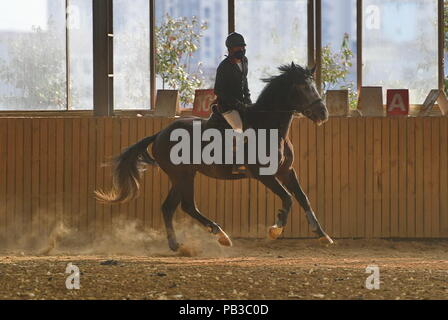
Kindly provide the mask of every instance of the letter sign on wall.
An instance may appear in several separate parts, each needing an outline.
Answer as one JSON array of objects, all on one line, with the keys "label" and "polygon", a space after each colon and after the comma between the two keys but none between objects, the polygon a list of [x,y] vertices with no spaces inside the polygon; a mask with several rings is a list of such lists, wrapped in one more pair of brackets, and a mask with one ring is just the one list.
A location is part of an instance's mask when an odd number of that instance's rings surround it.
[{"label": "letter sign on wall", "polygon": [[215,94],[213,89],[207,89],[205,90],[196,90],[193,108],[193,116],[195,116],[203,118],[207,118],[210,116],[211,112],[211,105],[216,98]]},{"label": "letter sign on wall", "polygon": [[388,89],[387,92],[387,116],[408,115],[409,113],[409,89]]}]

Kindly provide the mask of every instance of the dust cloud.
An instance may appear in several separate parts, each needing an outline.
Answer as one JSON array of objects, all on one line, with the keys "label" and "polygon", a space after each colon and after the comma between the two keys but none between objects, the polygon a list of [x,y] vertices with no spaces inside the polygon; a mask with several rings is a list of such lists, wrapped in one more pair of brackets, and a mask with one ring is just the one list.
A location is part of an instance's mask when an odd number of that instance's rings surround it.
[{"label": "dust cloud", "polygon": [[[182,246],[178,253],[174,253],[169,249],[164,227],[159,230],[149,228],[142,228],[138,222],[114,217],[113,225],[100,232],[81,232],[76,228],[70,227],[70,223],[64,221],[63,217],[46,213],[38,217],[39,224],[34,221],[22,232],[17,235],[17,230],[11,235],[3,235],[0,245],[0,255],[6,254],[19,255],[36,255],[40,256],[53,255],[128,255],[143,256],[147,255],[156,256],[192,256],[225,257],[229,254],[227,249],[220,246],[216,237],[187,217],[174,223],[178,241]],[[42,223],[42,217],[47,217],[45,223]]]}]

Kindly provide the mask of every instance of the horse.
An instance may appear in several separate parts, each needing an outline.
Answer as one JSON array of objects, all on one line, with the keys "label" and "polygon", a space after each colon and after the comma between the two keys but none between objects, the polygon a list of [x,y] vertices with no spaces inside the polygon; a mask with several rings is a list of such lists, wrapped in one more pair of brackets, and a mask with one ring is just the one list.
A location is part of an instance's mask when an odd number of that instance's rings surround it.
[{"label": "horse", "polygon": [[[325,104],[316,87],[314,79],[315,68],[302,67],[293,63],[279,66],[280,74],[263,80],[266,84],[255,104],[246,107],[242,113],[244,128],[277,130],[276,144],[270,152],[278,152],[278,169],[274,174],[266,175],[260,174],[260,170],[265,164],[244,161],[246,172],[234,172],[232,164],[216,163],[188,163],[174,164],[170,157],[170,152],[176,142],[170,138],[175,129],[182,129],[191,134],[194,130],[194,123],[200,122],[202,129],[214,128],[221,131],[231,129],[220,113],[214,111],[208,120],[192,117],[178,119],[156,134],[145,138],[129,147],[113,160],[113,183],[110,191],[95,190],[96,200],[104,203],[115,204],[127,202],[138,197],[142,176],[146,165],[158,166],[167,174],[171,183],[171,188],[161,207],[169,248],[174,252],[182,250],[182,245],[178,243],[173,225],[173,216],[179,204],[184,212],[196,220],[211,233],[216,236],[219,243],[224,246],[232,246],[232,241],[220,225],[204,216],[197,207],[195,202],[194,185],[195,175],[199,172],[211,178],[230,180],[249,178],[256,179],[281,199],[282,206],[277,215],[276,224],[267,229],[269,238],[275,240],[282,234],[288,220],[294,197],[304,210],[311,229],[317,236],[320,241],[326,244],[333,244],[333,240],[324,231],[311,207],[309,199],[302,189],[295,171],[292,165],[294,160],[294,148],[288,136],[294,115],[300,113],[319,126],[328,120],[329,114]],[[249,149],[246,142],[244,148]],[[148,151],[150,144],[152,148]]]}]

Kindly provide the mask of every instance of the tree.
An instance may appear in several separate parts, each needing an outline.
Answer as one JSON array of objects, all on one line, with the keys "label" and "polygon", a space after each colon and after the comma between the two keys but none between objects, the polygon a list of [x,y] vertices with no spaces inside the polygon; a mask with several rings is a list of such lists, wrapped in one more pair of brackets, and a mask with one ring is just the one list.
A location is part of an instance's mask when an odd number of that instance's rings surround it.
[{"label": "tree", "polygon": [[334,89],[338,84],[341,88],[349,90],[349,99],[351,108],[356,107],[357,99],[357,94],[354,88],[354,82],[347,83],[346,79],[350,72],[350,68],[352,67],[352,59],[354,55],[349,46],[349,34],[344,34],[342,43],[339,52],[334,52],[330,44],[323,47],[322,50],[322,80],[324,93],[325,91]]},{"label": "tree", "polygon": [[156,73],[162,79],[163,87],[167,86],[170,88],[179,90],[181,103],[185,105],[193,103],[194,99],[195,90],[201,86],[203,81],[201,68],[201,64],[199,63],[196,70],[190,71],[191,67],[191,57],[198,49],[200,39],[203,35],[203,31],[207,29],[207,24],[200,23],[196,17],[190,19],[185,17],[177,18],[172,18],[167,14],[165,17],[165,22],[155,29],[157,46],[156,59]]},{"label": "tree", "polygon": [[[9,41],[6,46],[8,49],[7,55],[9,60],[0,60],[0,79],[4,82],[10,85],[20,92],[20,98],[7,101],[5,97],[0,97],[0,103],[10,106],[16,109],[25,107],[40,109],[47,109],[50,107],[60,109],[66,109],[66,79],[65,60],[61,57],[66,57],[65,50],[65,46],[57,45],[62,41],[60,36],[51,30],[58,30],[53,22],[49,20],[47,32],[38,27],[33,27],[32,33],[19,35],[15,37],[13,41]],[[76,94],[72,92],[72,99],[77,99]]]}]

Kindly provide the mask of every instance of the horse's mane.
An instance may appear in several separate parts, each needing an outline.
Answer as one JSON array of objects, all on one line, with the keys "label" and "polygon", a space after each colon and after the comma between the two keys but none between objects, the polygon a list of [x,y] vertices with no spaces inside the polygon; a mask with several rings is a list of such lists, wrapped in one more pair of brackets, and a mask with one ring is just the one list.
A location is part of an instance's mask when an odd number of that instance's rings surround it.
[{"label": "horse's mane", "polygon": [[278,69],[281,73],[279,75],[268,77],[269,78],[260,79],[267,84],[262,91],[258,98],[254,107],[271,107],[275,104],[279,104],[286,98],[285,91],[289,89],[292,83],[301,81],[312,76],[312,72],[307,68],[303,68],[302,66],[292,63],[290,64],[281,65]]}]

